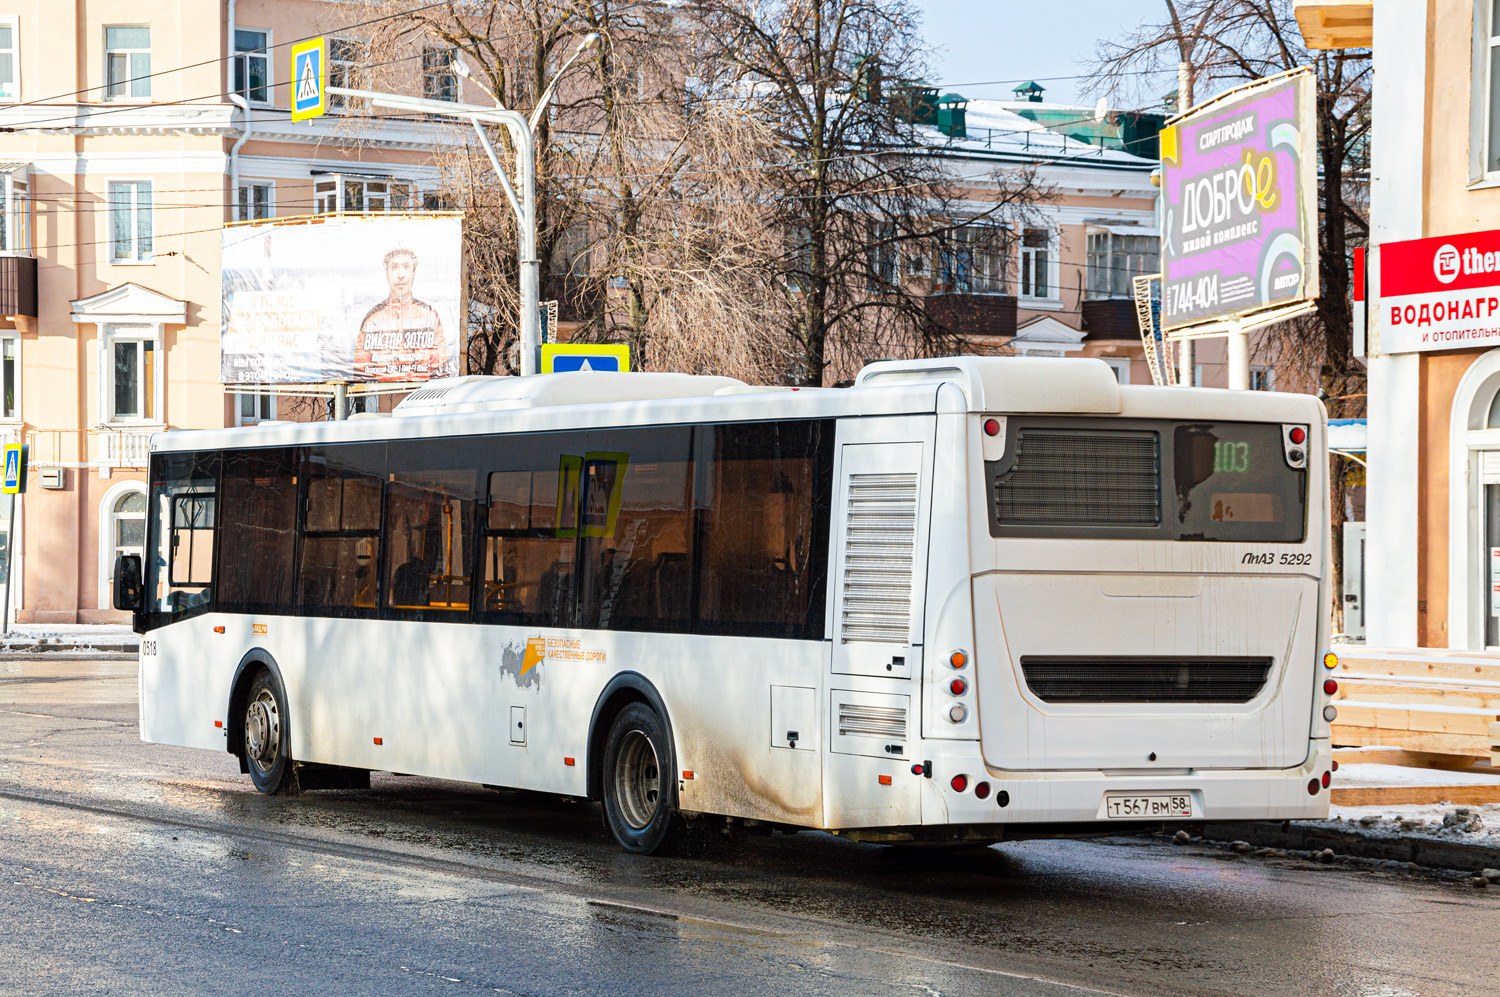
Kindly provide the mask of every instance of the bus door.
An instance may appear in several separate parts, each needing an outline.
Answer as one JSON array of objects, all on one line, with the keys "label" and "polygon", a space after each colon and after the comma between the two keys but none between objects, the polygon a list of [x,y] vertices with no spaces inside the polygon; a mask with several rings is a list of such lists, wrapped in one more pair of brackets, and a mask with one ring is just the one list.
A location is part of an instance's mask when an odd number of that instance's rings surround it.
[{"label": "bus door", "polygon": [[[836,756],[860,756],[908,766],[918,728],[924,602],[934,425],[932,416],[851,420],[841,423],[832,535],[831,636],[829,766],[841,765]],[[908,807],[918,807],[915,780],[896,780],[896,786],[911,786],[910,801],[904,791],[844,801],[859,814],[844,814],[844,822],[902,822]],[[836,822],[840,806],[830,796],[828,815]],[[824,785],[843,783],[831,772]],[[872,778],[866,781],[876,790],[885,785]]]}]

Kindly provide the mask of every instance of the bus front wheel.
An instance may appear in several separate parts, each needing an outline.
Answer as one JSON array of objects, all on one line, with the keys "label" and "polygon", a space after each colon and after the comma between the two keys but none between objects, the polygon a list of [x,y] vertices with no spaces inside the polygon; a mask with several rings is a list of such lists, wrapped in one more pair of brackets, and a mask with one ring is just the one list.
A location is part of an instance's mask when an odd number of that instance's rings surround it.
[{"label": "bus front wheel", "polygon": [[671,847],[682,836],[683,822],[672,803],[671,780],[675,769],[664,722],[650,706],[637,702],[623,708],[612,724],[605,746],[603,790],[603,810],[607,826],[622,847],[634,853],[653,854]]},{"label": "bus front wheel", "polygon": [[292,789],[293,763],[290,755],[285,696],[279,682],[271,672],[262,670],[254,679],[247,695],[244,723],[244,752],[252,782],[260,792],[270,794],[282,793]]}]

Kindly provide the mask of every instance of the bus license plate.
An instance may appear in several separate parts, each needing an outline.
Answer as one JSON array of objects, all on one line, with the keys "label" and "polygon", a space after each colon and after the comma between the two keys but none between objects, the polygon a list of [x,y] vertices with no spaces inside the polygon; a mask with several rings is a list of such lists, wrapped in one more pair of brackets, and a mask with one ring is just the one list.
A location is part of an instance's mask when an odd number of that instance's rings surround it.
[{"label": "bus license plate", "polygon": [[1179,817],[1193,817],[1191,795],[1185,794],[1174,794],[1106,795],[1105,802],[1106,815],[1110,818],[1131,819]]}]

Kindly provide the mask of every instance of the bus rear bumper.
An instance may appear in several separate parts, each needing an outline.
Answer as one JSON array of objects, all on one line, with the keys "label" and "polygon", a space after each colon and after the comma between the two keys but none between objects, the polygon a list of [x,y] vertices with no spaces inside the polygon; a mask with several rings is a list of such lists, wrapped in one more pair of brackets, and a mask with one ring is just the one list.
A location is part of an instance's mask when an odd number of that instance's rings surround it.
[{"label": "bus rear bumper", "polygon": [[[938,805],[924,808],[924,824],[1096,824],[1101,828],[1146,820],[1171,823],[1307,819],[1327,818],[1331,791],[1321,785],[1323,774],[1332,770],[1331,742],[1322,739],[1310,741],[1310,753],[1303,765],[1289,769],[1246,769],[1109,772],[1095,771],[1011,771],[986,768],[982,781],[989,783],[983,800],[975,791],[979,781],[971,778],[962,793],[937,774],[933,780]],[[1185,814],[1174,805],[1185,797],[1192,811]],[[1318,792],[1309,792],[1315,782]]]}]

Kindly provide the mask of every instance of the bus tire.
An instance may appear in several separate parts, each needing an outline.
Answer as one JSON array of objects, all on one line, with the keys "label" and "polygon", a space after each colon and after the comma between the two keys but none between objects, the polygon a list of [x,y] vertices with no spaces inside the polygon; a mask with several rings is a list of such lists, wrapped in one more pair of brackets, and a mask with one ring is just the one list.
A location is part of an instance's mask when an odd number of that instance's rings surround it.
[{"label": "bus tire", "polygon": [[278,794],[291,792],[294,787],[294,765],[290,754],[288,718],[285,695],[277,678],[268,670],[263,669],[254,677],[247,695],[243,728],[243,753],[253,784],[261,793]]},{"label": "bus tire", "polygon": [[653,854],[669,849],[680,841],[683,833],[683,821],[676,808],[671,777],[675,767],[664,722],[654,709],[642,702],[634,702],[624,707],[613,721],[605,745],[603,773],[603,811],[606,825],[620,845],[628,851],[641,854]]}]

